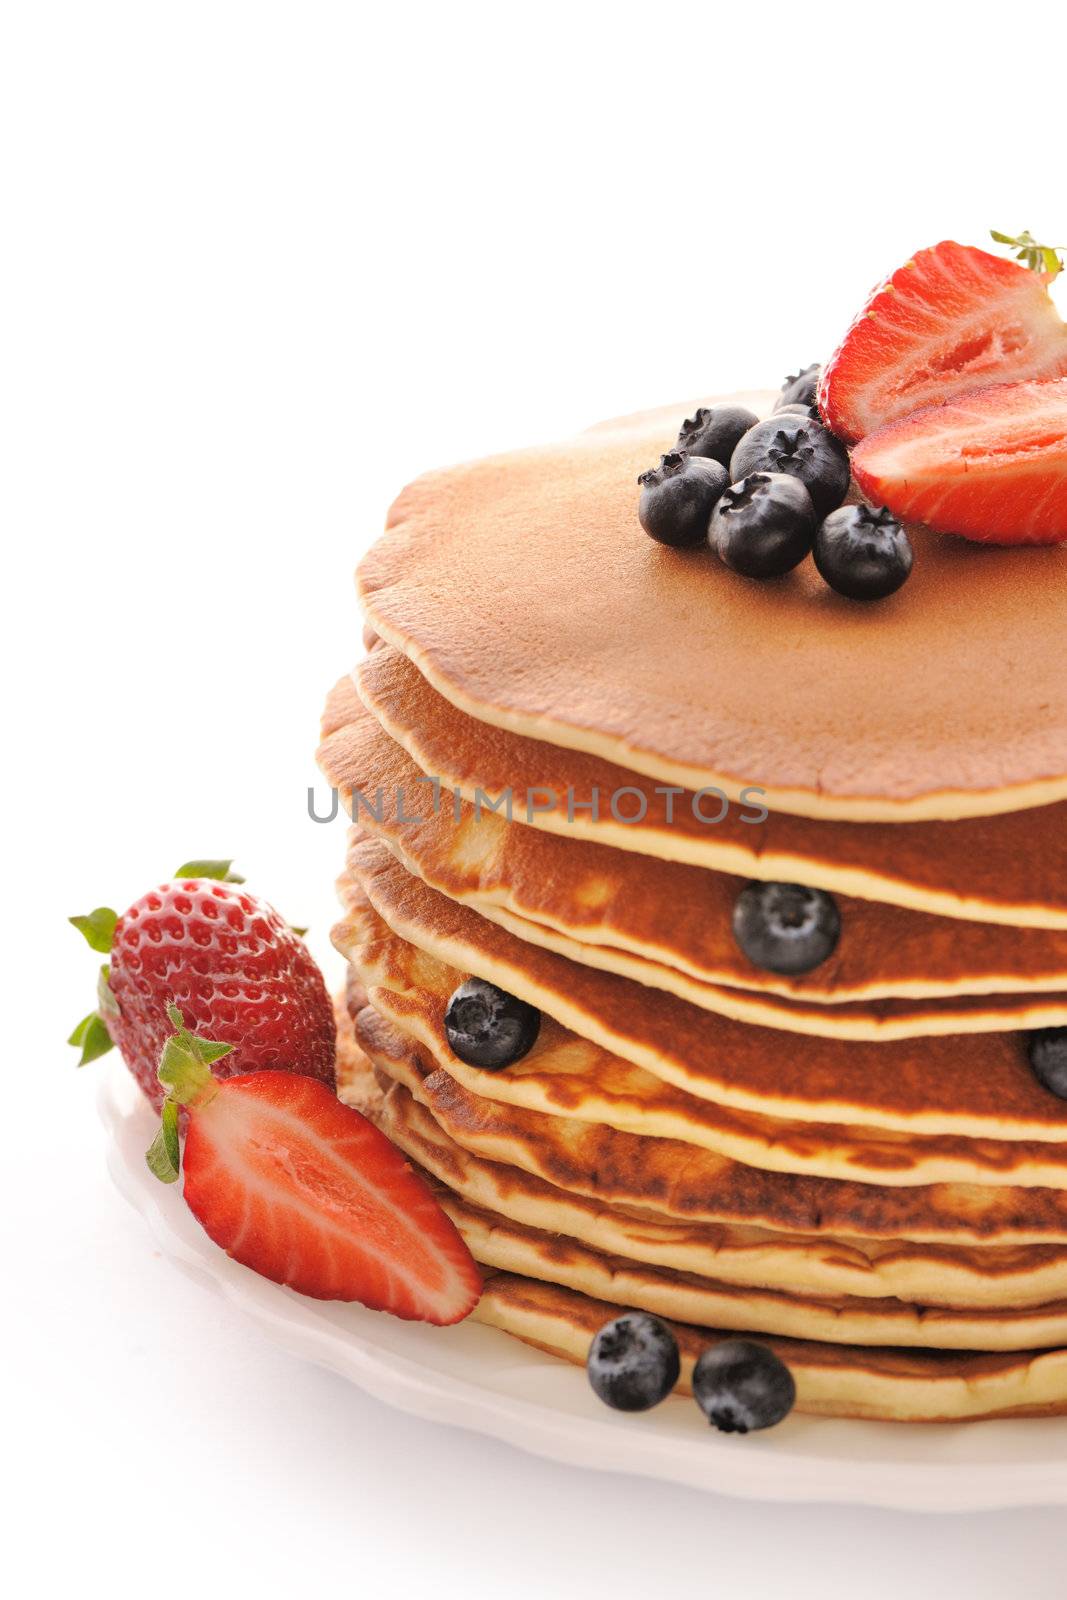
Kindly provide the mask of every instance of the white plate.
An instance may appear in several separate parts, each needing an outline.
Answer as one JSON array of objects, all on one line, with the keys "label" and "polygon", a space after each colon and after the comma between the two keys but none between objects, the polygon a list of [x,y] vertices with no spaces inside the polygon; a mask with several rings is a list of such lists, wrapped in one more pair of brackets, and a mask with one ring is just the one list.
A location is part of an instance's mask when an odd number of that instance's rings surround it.
[{"label": "white plate", "polygon": [[231,1260],[209,1240],[183,1204],[179,1186],[163,1186],[150,1175],[143,1156],[156,1128],[152,1112],[116,1056],[104,1065],[99,1106],[110,1140],[109,1167],[120,1192],[145,1216],[164,1255],[194,1276],[214,1286],[282,1347],[334,1370],[378,1398],[418,1416],[460,1425],[567,1464],[630,1472],[742,1498],[847,1503],[908,1510],[957,1511],[1067,1504],[1067,1419],[1003,1421],[962,1425],[914,1425],[850,1422],[794,1417],[763,1435],[742,1438],[717,1435],[706,1425],[691,1401],[677,1396],[643,1417],[614,1414],[598,1403],[580,1370],[529,1348],[503,1334],[472,1324],[446,1329],[408,1323],[360,1307],[306,1299],[257,1276]]}]

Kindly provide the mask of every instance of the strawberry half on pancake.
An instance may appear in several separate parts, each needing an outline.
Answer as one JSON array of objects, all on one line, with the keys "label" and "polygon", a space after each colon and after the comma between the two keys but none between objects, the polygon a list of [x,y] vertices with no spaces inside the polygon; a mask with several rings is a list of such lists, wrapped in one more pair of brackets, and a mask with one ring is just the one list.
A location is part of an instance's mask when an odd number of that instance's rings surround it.
[{"label": "strawberry half on pancake", "polygon": [[917,253],[873,292],[823,371],[818,392],[819,410],[830,429],[849,444],[913,412],[989,385],[1067,376],[1067,328],[1047,290],[1052,273],[1037,271],[979,249],[945,241]]},{"label": "strawberry half on pancake", "polygon": [[872,503],[886,505],[897,518],[974,540],[1002,544],[1052,544],[1067,540],[1067,377],[1054,380],[999,384],[920,411],[867,436],[853,451],[852,470],[857,484]]}]

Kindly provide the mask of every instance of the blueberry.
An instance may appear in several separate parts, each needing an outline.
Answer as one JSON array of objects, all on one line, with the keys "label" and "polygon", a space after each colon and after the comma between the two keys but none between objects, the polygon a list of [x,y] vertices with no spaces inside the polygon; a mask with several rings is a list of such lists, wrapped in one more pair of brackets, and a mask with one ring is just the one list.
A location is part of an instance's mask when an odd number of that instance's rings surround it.
[{"label": "blueberry", "polygon": [[811,550],[817,521],[808,491],[796,477],[757,471],[725,489],[714,509],[708,527],[708,541],[725,564],[745,576],[762,579],[779,576],[793,569]]},{"label": "blueberry", "polygon": [[711,1424],[722,1432],[743,1434],[776,1425],[792,1410],[796,1399],[796,1385],[789,1368],[765,1345],[741,1339],[721,1341],[703,1352],[694,1368],[692,1383],[694,1397]]},{"label": "blueberry", "polygon": [[537,1008],[482,979],[471,977],[450,996],[446,1010],[444,1024],[448,1042],[455,1055],[469,1065],[495,1071],[508,1066],[527,1054],[535,1043],[540,1029],[541,1013]]},{"label": "blueberry", "polygon": [[885,507],[878,510],[852,504],[832,512],[823,522],[817,533],[814,546],[814,564],[829,586],[841,595],[858,600],[876,600],[892,594],[904,584],[912,570],[913,556],[910,541],[902,526]]},{"label": "blueberry", "polygon": [[762,969],[784,975],[796,975],[814,970],[834,952],[840,935],[840,916],[835,901],[825,892],[790,883],[754,882],[747,885],[738,896],[733,913],[733,930],[736,941],[749,960]]},{"label": "blueberry", "polygon": [[680,1376],[679,1346],[669,1328],[655,1316],[641,1312],[627,1312],[604,1325],[593,1338],[587,1358],[587,1373],[593,1390],[603,1402],[616,1409],[633,1412],[646,1410],[660,1403],[672,1390]]},{"label": "blueberry", "polygon": [[642,473],[638,480],[642,490],[639,505],[639,520],[646,533],[661,543],[675,547],[694,546],[706,537],[710,514],[729,480],[726,468],[717,461],[676,451],[664,455],[659,467]]},{"label": "blueberry", "polygon": [[1030,1032],[1027,1043],[1030,1064],[1035,1075],[1043,1086],[1056,1096],[1067,1099],[1067,1027],[1051,1027]]},{"label": "blueberry", "polygon": [[713,408],[701,408],[683,422],[678,438],[677,449],[694,457],[714,459],[727,468],[732,454],[742,436],[758,423],[758,417],[747,409],[734,406],[720,406]]},{"label": "blueberry", "polygon": [[800,415],[820,423],[820,414],[817,406],[797,403],[791,403],[786,405],[780,405],[775,408],[774,416],[788,415]]},{"label": "blueberry", "polygon": [[773,416],[758,424],[741,439],[730,461],[730,481],[737,481],[751,472],[785,473],[799,478],[809,490],[820,519],[840,505],[848,490],[850,479],[849,457],[846,448],[814,419],[789,412]]},{"label": "blueberry", "polygon": [[817,362],[803,369],[796,375],[787,377],[774,408],[777,413],[793,403],[811,405],[815,403],[821,368]]}]

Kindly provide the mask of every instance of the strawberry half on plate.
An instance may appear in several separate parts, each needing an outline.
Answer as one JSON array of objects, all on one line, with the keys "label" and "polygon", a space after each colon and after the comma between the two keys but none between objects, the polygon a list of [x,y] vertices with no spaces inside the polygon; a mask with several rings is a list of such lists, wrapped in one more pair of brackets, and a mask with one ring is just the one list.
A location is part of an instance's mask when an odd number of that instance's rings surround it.
[{"label": "strawberry half on plate", "polygon": [[[199,1038],[184,1027],[180,1012],[172,1004],[168,1013],[175,1030],[162,1051],[158,1077],[166,1090],[160,1131],[147,1156],[149,1168],[166,1183],[184,1173],[184,1200],[213,1241],[237,1261],[266,1277],[314,1298],[355,1301],[401,1318],[445,1325],[461,1321],[478,1302],[482,1278],[465,1243],[424,1182],[380,1130],[318,1080],[289,1071],[265,1070],[217,1081],[209,1068],[230,1046]],[[179,1106],[187,1110],[184,1151],[179,1144]]]},{"label": "strawberry half on plate", "polygon": [[853,476],[865,495],[875,504],[884,504],[899,518],[973,540],[1003,544],[1052,544],[1067,540],[1067,378],[992,386],[918,412],[867,436],[852,453]]},{"label": "strawberry half on plate", "polygon": [[995,383],[1009,384],[1023,379],[1067,376],[1067,329],[1046,289],[1051,276],[973,247],[945,241],[918,253],[873,292],[823,371],[818,394],[819,410],[830,429],[847,443],[860,440],[869,433],[916,410]]}]

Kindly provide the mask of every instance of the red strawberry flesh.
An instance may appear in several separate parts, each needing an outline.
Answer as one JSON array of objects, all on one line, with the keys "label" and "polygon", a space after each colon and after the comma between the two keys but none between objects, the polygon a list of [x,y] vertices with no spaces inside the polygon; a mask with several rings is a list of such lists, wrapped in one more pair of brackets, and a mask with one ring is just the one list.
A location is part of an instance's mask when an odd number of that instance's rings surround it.
[{"label": "red strawberry flesh", "polygon": [[987,385],[1067,375],[1067,329],[1046,289],[1047,277],[1011,261],[974,248],[947,241],[920,252],[874,291],[822,372],[818,398],[820,410],[829,427],[848,443],[919,409]]},{"label": "red strawberry flesh", "polygon": [[265,1277],[316,1298],[356,1301],[402,1318],[444,1325],[462,1320],[475,1305],[481,1290],[480,1276],[466,1245],[429,1190],[387,1138],[359,1113],[341,1103],[323,1083],[299,1075],[271,1071],[233,1077],[190,1110],[183,1159],[185,1201],[213,1240],[235,1259]]},{"label": "red strawberry flesh", "polygon": [[852,454],[853,477],[872,502],[887,505],[897,517],[974,540],[1010,544],[1043,544],[1067,541],[1067,379],[993,386],[918,412],[865,437]]}]

